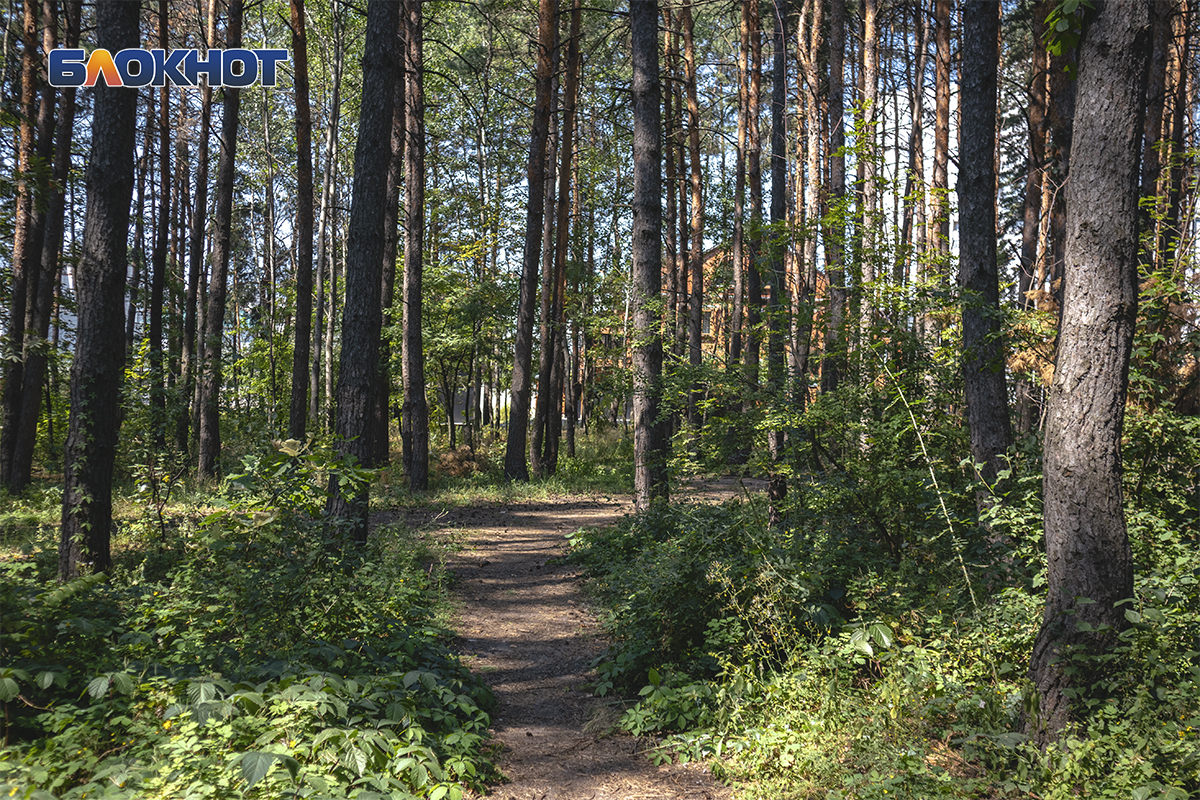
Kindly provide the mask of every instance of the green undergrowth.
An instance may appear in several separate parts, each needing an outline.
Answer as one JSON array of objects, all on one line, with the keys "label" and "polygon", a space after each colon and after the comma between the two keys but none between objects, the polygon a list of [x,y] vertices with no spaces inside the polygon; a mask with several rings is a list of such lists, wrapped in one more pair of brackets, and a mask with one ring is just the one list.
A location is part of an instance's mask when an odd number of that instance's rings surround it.
[{"label": "green undergrowth", "polygon": [[1028,456],[1013,470],[1007,494],[990,515],[991,535],[969,525],[973,487],[952,469],[940,470],[946,513],[931,485],[868,499],[846,497],[856,483],[839,470],[793,477],[782,526],[772,529],[763,500],[736,500],[721,506],[661,505],[609,529],[584,531],[572,537],[576,558],[586,566],[615,643],[598,665],[597,694],[627,698],[621,724],[630,733],[659,737],[656,760],[709,760],[717,773],[738,783],[745,798],[1126,798],[1174,800],[1200,796],[1200,519],[1194,484],[1198,437],[1190,422],[1160,415],[1157,420],[1132,419],[1127,453],[1154,442],[1156,457],[1129,471],[1128,521],[1138,576],[1118,646],[1096,663],[1075,666],[1101,678],[1079,700],[1079,722],[1060,742],[1041,752],[1022,733],[1036,696],[1025,675],[1046,592],[1038,460]]},{"label": "green undergrowth", "polygon": [[494,697],[447,648],[448,632],[438,621],[444,594],[437,543],[400,527],[378,527],[365,548],[356,545],[321,518],[329,474],[349,485],[371,476],[335,460],[327,450],[310,451],[285,442],[282,450],[250,457],[212,513],[194,530],[181,529],[169,543],[125,552],[111,575],[90,575],[60,586],[53,582],[53,542],[29,543],[26,557],[1,562],[0,605],[0,700],[3,704],[3,747],[0,751],[0,796],[35,798],[456,798],[494,774],[486,738]]}]

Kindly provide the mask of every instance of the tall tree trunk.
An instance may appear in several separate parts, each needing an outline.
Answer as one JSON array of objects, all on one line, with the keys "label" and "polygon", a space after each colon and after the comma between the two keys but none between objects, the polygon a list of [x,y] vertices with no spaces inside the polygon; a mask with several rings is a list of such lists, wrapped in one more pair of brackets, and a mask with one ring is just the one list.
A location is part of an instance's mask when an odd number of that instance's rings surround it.
[{"label": "tall tree trunk", "polygon": [[[97,85],[94,90],[94,110],[91,125],[92,150],[87,173],[87,207],[81,257],[76,273],[77,319],[75,357],[72,362],[70,422],[66,445],[58,576],[60,581],[72,580],[87,566],[96,574],[111,568],[110,544],[112,479],[120,416],[120,385],[124,361],[123,332],[123,308],[136,123],[136,92]],[[97,0],[97,45],[113,52],[138,46],[139,3],[126,0]]]},{"label": "tall tree trunk", "polygon": [[297,150],[296,185],[296,260],[295,267],[296,301],[292,372],[288,429],[290,438],[304,441],[308,415],[308,371],[311,354],[313,274],[313,244],[314,212],[310,95],[304,0],[289,0],[294,69],[295,123]]},{"label": "tall tree trunk", "polygon": [[[163,329],[164,288],[166,283],[167,255],[171,214],[170,119],[169,88],[165,85],[159,88],[158,124],[159,140],[158,166],[159,190],[158,220],[154,245],[152,250],[149,313],[149,370],[152,435],[155,445],[160,451],[165,448],[167,423],[164,369]],[[159,0],[157,15],[158,48],[168,50],[168,0]]]},{"label": "tall tree trunk", "polygon": [[[9,491],[20,493],[30,481],[48,357],[46,348],[51,312],[60,276],[59,255],[63,245],[64,213],[64,198],[71,165],[71,149],[75,111],[75,88],[64,88],[56,122],[51,126],[44,118],[53,108],[53,89],[43,86],[42,106],[39,113],[39,139],[55,131],[52,182],[45,185],[46,197],[41,227],[40,250],[35,272],[31,273],[27,297],[24,356],[19,419],[14,431],[13,460],[8,480]],[[43,49],[49,53],[57,44],[57,5],[55,0],[43,0]],[[80,0],[72,0],[66,4],[66,47],[77,47],[80,33]]]},{"label": "tall tree trunk", "polygon": [[819,155],[821,140],[820,102],[821,98],[818,57],[823,47],[822,23],[823,3],[818,0],[807,0],[801,17],[807,20],[807,37],[802,33],[797,36],[797,52],[804,74],[805,133],[804,234],[802,265],[804,273],[797,289],[799,318],[796,322],[796,340],[794,344],[797,366],[797,396],[801,404],[807,401],[809,360],[811,347],[819,222],[820,218],[820,186]]},{"label": "tall tree trunk", "polygon": [[[935,50],[935,105],[932,179],[930,188],[929,243],[931,257],[926,266],[925,278],[927,282],[936,281],[940,287],[945,281],[950,249],[950,219],[948,199],[949,128],[950,118],[950,75],[951,71],[950,34],[951,0],[934,0]],[[922,323],[923,337],[930,342],[937,334],[937,325],[932,314],[927,312]]]},{"label": "tall tree trunk", "polygon": [[428,487],[429,430],[428,407],[425,391],[425,366],[422,331],[422,266],[424,239],[425,137],[423,75],[423,35],[422,0],[404,0],[406,50],[405,71],[406,84],[405,201],[405,219],[403,351],[402,355],[404,392],[403,431],[408,446],[405,461],[411,490],[424,490]]},{"label": "tall tree trunk", "polygon": [[[208,196],[208,171],[212,97],[212,90],[206,75],[201,90],[200,132],[198,137],[195,203],[190,226],[188,251],[189,261],[184,316],[184,327],[181,360],[182,385],[180,416],[176,426],[184,435],[176,435],[181,444],[181,452],[188,452],[184,445],[190,438],[188,430],[195,415],[199,414],[198,392],[199,382],[198,372],[202,362],[203,342],[197,341],[198,317],[201,312],[201,280],[206,249],[205,245]],[[207,18],[204,45],[205,54],[215,43],[216,7],[218,0],[207,0]]]},{"label": "tall tree trunk", "polygon": [[505,476],[510,480],[528,481],[529,475],[526,454],[530,405],[535,295],[537,291],[541,233],[543,225],[546,172],[546,154],[552,110],[552,52],[554,48],[555,30],[554,22],[555,6],[552,0],[539,0],[538,50],[534,109],[527,172],[528,195],[525,236],[514,348],[510,413],[505,459]]},{"label": "tall tree trunk", "polygon": [[829,171],[828,203],[831,208],[823,234],[826,263],[826,273],[829,289],[829,307],[821,372],[821,392],[831,392],[837,389],[845,368],[844,322],[846,301],[844,262],[844,245],[845,233],[842,209],[845,195],[844,118],[844,92],[843,59],[845,44],[845,0],[830,0],[828,79],[828,113],[830,136],[828,151]]},{"label": "tall tree trunk", "polygon": [[638,509],[646,509],[654,502],[667,499],[667,440],[660,408],[662,365],[661,317],[659,313],[661,289],[661,109],[657,25],[657,0],[630,0],[630,16],[632,45],[633,155],[634,179],[632,237],[632,281],[634,300],[634,425],[635,501]]},{"label": "tall tree trunk", "polygon": [[[370,463],[373,467],[388,464],[390,454],[389,411],[391,395],[391,329],[394,322],[390,310],[394,302],[394,290],[399,239],[399,206],[401,185],[403,181],[405,122],[404,110],[405,82],[401,64],[394,83],[392,103],[393,112],[390,131],[390,157],[388,162],[384,204],[382,273],[381,278],[381,304],[384,313],[383,324],[388,332],[382,336],[380,344],[378,381],[374,411],[375,449]],[[403,20],[398,14],[397,21],[401,28],[396,32],[397,63],[404,55]]]},{"label": "tall tree trunk", "polygon": [[[687,0],[682,11],[682,24],[684,39],[684,78],[688,116],[688,142],[690,167],[691,203],[690,233],[691,237],[689,266],[690,280],[690,292],[688,308],[688,361],[691,369],[698,371],[701,364],[702,352],[704,233],[704,208],[700,143],[700,118],[697,94],[697,70],[693,32],[694,24],[692,12],[693,0]],[[703,388],[699,381],[693,380],[687,403],[688,421],[694,430],[699,428],[702,421],[699,411]]]},{"label": "tall tree trunk", "polygon": [[[776,402],[781,402],[786,380],[785,361],[785,340],[788,327],[785,318],[787,312],[785,258],[789,236],[786,230],[787,219],[786,106],[786,34],[787,0],[774,0],[774,16],[771,147],[771,231],[768,245],[771,265],[771,288],[768,300],[768,383]],[[782,428],[777,427],[767,431],[767,440],[772,462],[769,485],[769,495],[772,524],[781,523],[781,505],[787,494],[786,478],[779,466],[782,462],[785,436]]]},{"label": "tall tree trunk", "polygon": [[560,92],[558,73],[558,30],[555,26],[552,62],[551,109],[546,157],[547,175],[544,184],[544,203],[545,211],[541,235],[541,260],[542,268],[539,309],[539,354],[537,393],[534,404],[534,416],[529,447],[529,464],[531,474],[536,477],[545,477],[544,452],[548,426],[553,364],[553,319],[554,313],[553,292],[557,281],[554,266],[554,235],[556,184],[559,126],[557,116]]},{"label": "tall tree trunk", "polygon": [[878,209],[878,192],[876,184],[876,128],[878,97],[879,63],[878,27],[877,22],[878,0],[864,0],[861,7],[863,20],[862,71],[863,96],[860,101],[862,133],[866,144],[858,150],[863,176],[862,189],[863,207],[861,237],[862,257],[862,282],[859,311],[860,332],[864,359],[862,364],[865,374],[871,374],[872,370],[866,351],[870,344],[871,330],[876,312],[875,304],[876,288],[876,232],[882,225]]},{"label": "tall tree trunk", "polygon": [[321,402],[322,359],[325,336],[324,330],[326,285],[330,283],[334,268],[333,244],[334,228],[331,222],[337,182],[338,130],[340,119],[340,94],[344,65],[344,20],[340,6],[335,11],[333,81],[332,95],[327,108],[328,122],[325,133],[325,148],[320,211],[318,221],[316,266],[317,274],[317,295],[313,323],[311,361],[309,376],[309,418],[317,425]]},{"label": "tall tree trunk", "polygon": [[[336,407],[336,429],[338,451],[361,464],[374,464],[376,451],[379,356],[382,321],[381,299],[384,243],[385,202],[392,151],[394,85],[398,78],[396,36],[400,18],[399,5],[391,0],[370,0],[367,9],[367,25],[363,59],[363,96],[355,154],[353,187],[348,235],[341,355],[339,362]],[[365,485],[351,493],[340,486],[337,476],[330,476],[327,516],[338,519],[361,546],[367,541],[369,496]]]},{"label": "tall tree trunk", "polygon": [[7,340],[12,352],[5,355],[3,409],[3,428],[0,432],[0,483],[13,487],[13,471],[18,425],[20,421],[24,375],[25,322],[30,288],[40,252],[36,247],[35,219],[38,201],[35,172],[36,153],[35,118],[39,63],[37,38],[38,20],[36,0],[23,0],[19,119],[17,141],[17,193],[12,254],[11,301]]},{"label": "tall tree trunk", "polygon": [[[1035,285],[1037,269],[1044,186],[1047,180],[1046,167],[1046,118],[1048,54],[1044,47],[1034,47],[1031,67],[1032,77],[1030,86],[1027,122],[1029,141],[1028,165],[1026,175],[1022,235],[1018,281],[1017,304],[1023,310],[1030,310],[1035,306],[1029,292],[1042,287]],[[1034,385],[1024,374],[1016,376],[1017,434],[1023,437],[1031,432],[1034,422]],[[1033,39],[1040,42],[1045,29],[1044,18],[1038,6],[1033,13]]]},{"label": "tall tree trunk", "polygon": [[[748,126],[749,134],[747,164],[750,206],[750,235],[748,244],[746,284],[746,327],[745,372],[747,383],[752,391],[758,388],[761,345],[762,341],[762,281],[759,260],[763,247],[763,205],[761,160],[762,150],[760,120],[762,67],[761,25],[758,3],[753,0],[743,0],[749,11],[750,66],[748,100]],[[747,411],[755,401],[747,399]]]},{"label": "tall tree trunk", "polygon": [[[999,293],[996,228],[996,131],[1000,14],[1000,2],[975,2],[963,20],[960,170],[958,184],[960,223],[960,284],[963,294],[963,371],[973,463],[982,466],[978,475],[987,485],[994,485],[1004,465],[1003,457],[1013,442],[1008,410]],[[982,491],[976,495],[980,512],[992,502],[989,493]]]},{"label": "tall tree trunk", "polygon": [[737,151],[735,168],[734,213],[731,248],[732,274],[732,299],[730,317],[730,335],[729,368],[732,372],[740,369],[743,347],[743,307],[745,292],[745,203],[748,126],[749,62],[749,3],[741,2],[740,7],[738,70],[738,110]]},{"label": "tall tree trunk", "polygon": [[[240,104],[240,89],[224,87],[221,146],[215,191],[213,264],[209,285],[205,324],[205,361],[201,386],[198,470],[204,476],[216,475],[221,446],[220,427],[220,397],[222,378],[222,351],[227,291],[228,270],[231,257],[233,189]],[[243,0],[231,0],[226,36],[226,49],[240,48],[242,37]]]},{"label": "tall tree trunk", "polygon": [[[914,237],[918,214],[923,217],[924,179],[924,91],[927,53],[926,39],[927,25],[922,3],[917,3],[913,9],[915,48],[915,64],[910,75],[910,111],[911,125],[908,146],[908,164],[903,201],[902,230],[893,273],[893,280],[897,286],[905,285],[909,275],[909,264],[915,255],[918,259],[925,243]],[[906,55],[906,69],[912,63]]]},{"label": "tall tree trunk", "polygon": [[1054,382],[1050,392],[1044,463],[1044,495],[1048,593],[1041,626],[1031,657],[1030,676],[1041,698],[1031,732],[1039,742],[1057,739],[1073,716],[1072,695],[1092,684],[1098,665],[1071,663],[1073,651],[1095,656],[1111,650],[1126,622],[1122,602],[1133,595],[1133,567],[1123,508],[1120,450],[1130,356],[1138,303],[1138,160],[1145,108],[1143,95],[1151,42],[1149,4],[1135,0],[1106,0],[1084,30],[1080,51],[1076,138],[1067,193],[1066,299]]},{"label": "tall tree trunk", "polygon": [[565,398],[565,341],[566,267],[570,228],[572,160],[576,136],[576,122],[581,63],[581,9],[580,0],[573,0],[570,25],[565,83],[563,97],[564,106],[560,150],[559,177],[555,231],[553,292],[550,315],[550,346],[553,359],[550,372],[548,413],[545,445],[542,457],[542,468],[545,474],[552,475],[556,470],[561,431],[563,402]]}]

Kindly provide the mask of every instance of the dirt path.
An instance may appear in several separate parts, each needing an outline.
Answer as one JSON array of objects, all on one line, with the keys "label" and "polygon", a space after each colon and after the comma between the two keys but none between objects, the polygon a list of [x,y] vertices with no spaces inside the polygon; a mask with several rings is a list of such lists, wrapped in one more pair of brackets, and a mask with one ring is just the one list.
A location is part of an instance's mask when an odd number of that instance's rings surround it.
[{"label": "dirt path", "polygon": [[[631,509],[629,503],[609,498],[565,498],[546,502],[454,510],[436,521],[437,527],[459,529],[466,537],[466,548],[449,566],[456,578],[454,589],[460,604],[458,649],[470,667],[492,687],[500,702],[491,731],[503,748],[498,762],[508,781],[493,788],[488,796],[500,800],[632,800],[678,798],[685,800],[727,800],[733,794],[697,765],[654,767],[643,754],[649,743],[613,731],[618,712],[584,688],[593,677],[589,666],[607,645],[603,633],[580,592],[581,569],[564,562],[565,535],[580,528],[610,525]],[[714,499],[732,494],[729,486],[709,484],[695,494]]]}]

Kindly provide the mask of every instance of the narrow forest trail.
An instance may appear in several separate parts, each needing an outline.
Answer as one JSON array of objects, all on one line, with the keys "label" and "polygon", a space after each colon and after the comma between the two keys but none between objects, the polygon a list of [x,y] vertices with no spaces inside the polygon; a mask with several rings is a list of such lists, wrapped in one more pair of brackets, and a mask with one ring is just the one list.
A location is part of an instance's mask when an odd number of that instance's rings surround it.
[{"label": "narrow forest trail", "polygon": [[[447,565],[455,577],[453,589],[459,609],[457,648],[466,663],[492,687],[499,701],[491,732],[502,748],[498,763],[508,781],[491,788],[488,796],[500,800],[641,800],[645,799],[726,800],[733,792],[713,779],[702,766],[652,765],[644,754],[647,743],[612,730],[618,715],[605,700],[593,697],[586,686],[594,677],[589,666],[608,644],[581,591],[582,568],[566,562],[566,534],[582,528],[610,525],[633,508],[628,501],[604,497],[569,497],[537,502],[454,509],[431,522],[435,529],[458,531],[466,547]],[[727,480],[694,488],[689,495],[718,500],[740,490],[738,483]],[[422,524],[419,515],[409,521]]]}]

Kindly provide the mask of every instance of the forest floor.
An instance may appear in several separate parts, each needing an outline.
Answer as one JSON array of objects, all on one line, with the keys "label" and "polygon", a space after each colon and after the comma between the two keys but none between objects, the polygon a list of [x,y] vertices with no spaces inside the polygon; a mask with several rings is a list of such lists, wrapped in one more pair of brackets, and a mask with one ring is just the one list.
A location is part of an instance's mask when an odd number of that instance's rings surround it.
[{"label": "forest floor", "polygon": [[[491,788],[488,796],[497,800],[726,800],[733,795],[700,764],[653,766],[645,755],[655,742],[626,735],[616,726],[623,708],[616,700],[594,697],[588,687],[595,677],[590,665],[608,647],[604,632],[581,589],[582,568],[568,562],[566,535],[582,528],[609,526],[633,508],[627,499],[605,496],[555,498],[537,502],[466,507],[437,513],[426,510],[403,511],[393,517],[430,531],[452,534],[465,546],[448,565],[457,612],[457,649],[466,663],[490,685],[500,702],[491,728],[505,782]],[[722,501],[747,490],[737,478],[695,482],[681,491],[679,496],[702,501]]]}]

